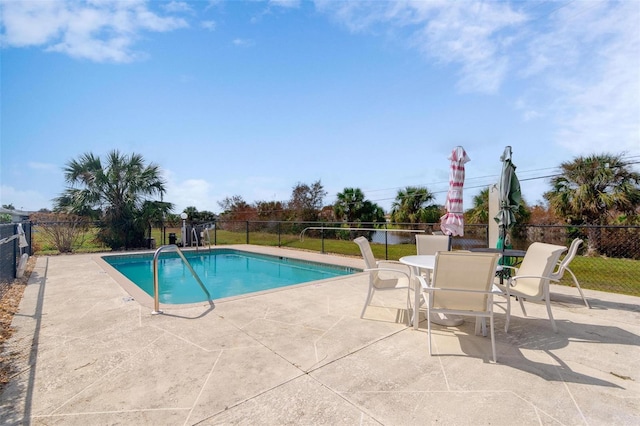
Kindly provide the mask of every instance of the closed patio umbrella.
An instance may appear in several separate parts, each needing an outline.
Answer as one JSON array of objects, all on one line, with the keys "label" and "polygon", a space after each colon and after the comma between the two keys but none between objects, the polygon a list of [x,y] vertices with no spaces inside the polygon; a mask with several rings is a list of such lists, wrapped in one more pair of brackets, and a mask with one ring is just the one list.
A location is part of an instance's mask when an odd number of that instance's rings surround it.
[{"label": "closed patio umbrella", "polygon": [[521,191],[519,181],[515,172],[516,167],[512,162],[512,151],[511,146],[507,146],[501,158],[502,164],[502,170],[499,185],[499,190],[498,194],[499,200],[499,208],[498,213],[494,219],[497,223],[499,228],[498,248],[505,249],[509,229],[516,223],[515,214],[519,207],[521,200]]},{"label": "closed patio umbrella", "polygon": [[463,147],[457,146],[448,158],[450,161],[449,187],[445,204],[447,213],[440,218],[441,224],[441,229],[444,234],[451,236],[462,236],[464,232],[463,199],[463,190],[465,175],[465,163],[470,161]]},{"label": "closed patio umbrella", "polygon": [[17,230],[19,241],[19,248],[22,249],[29,246],[29,245],[26,239],[24,230],[22,226],[22,224],[18,223],[17,226]]}]

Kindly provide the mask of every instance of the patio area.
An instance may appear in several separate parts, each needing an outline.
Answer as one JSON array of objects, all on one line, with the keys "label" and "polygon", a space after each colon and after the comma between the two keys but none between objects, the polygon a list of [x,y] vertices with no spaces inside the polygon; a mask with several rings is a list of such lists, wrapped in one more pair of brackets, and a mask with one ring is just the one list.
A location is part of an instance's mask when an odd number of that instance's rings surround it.
[{"label": "patio area", "polygon": [[[150,425],[281,424],[400,425],[422,424],[529,425],[640,425],[640,298],[585,290],[592,309],[586,309],[575,288],[552,286],[552,306],[559,332],[553,334],[544,304],[527,303],[527,319],[515,303],[509,333],[504,332],[504,310],[496,308],[497,364],[492,364],[490,338],[474,335],[474,320],[468,320],[459,328],[434,326],[434,356],[429,356],[426,321],[416,330],[406,326],[403,294],[377,293],[363,320],[359,318],[368,285],[368,275],[363,273],[252,295],[178,308],[163,306],[164,315],[152,315],[152,299],[136,293],[132,295],[91,255],[40,257],[13,322],[16,331],[4,350],[20,352],[19,373],[1,395],[0,424],[63,425],[112,424]],[[232,248],[363,268],[363,260],[355,258],[241,244]]]}]

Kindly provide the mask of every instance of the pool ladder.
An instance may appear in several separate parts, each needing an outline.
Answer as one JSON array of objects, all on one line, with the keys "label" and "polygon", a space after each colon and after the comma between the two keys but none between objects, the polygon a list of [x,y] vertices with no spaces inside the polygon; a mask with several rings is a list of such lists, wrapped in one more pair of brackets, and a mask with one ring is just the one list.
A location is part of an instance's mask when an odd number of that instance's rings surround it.
[{"label": "pool ladder", "polygon": [[173,244],[169,245],[164,245],[158,248],[155,252],[153,260],[154,286],[154,310],[151,314],[161,314],[162,312],[159,308],[159,291],[158,268],[158,259],[161,252],[166,251],[176,251],[195,279],[205,294],[210,305],[213,306],[210,294],[193,268],[177,245]]}]

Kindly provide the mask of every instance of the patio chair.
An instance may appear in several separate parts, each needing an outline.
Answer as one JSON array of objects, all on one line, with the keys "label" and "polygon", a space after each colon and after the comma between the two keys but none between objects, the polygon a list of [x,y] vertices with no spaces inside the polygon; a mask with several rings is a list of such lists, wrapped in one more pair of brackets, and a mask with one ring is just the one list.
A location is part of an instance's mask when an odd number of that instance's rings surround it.
[{"label": "patio chair", "polygon": [[[416,249],[417,255],[434,255],[440,251],[451,251],[451,240],[450,236],[442,234],[421,234],[415,236],[416,242]],[[429,278],[430,280],[432,277],[432,271]],[[429,273],[429,271],[427,271],[422,274]]]},{"label": "patio chair", "polygon": [[435,255],[439,251],[451,251],[451,241],[449,235],[429,235],[423,234],[421,235],[416,235],[416,249],[418,255]]},{"label": "patio chair", "polygon": [[586,307],[590,309],[590,305],[585,297],[578,281],[575,275],[568,266],[572,261],[576,255],[579,247],[583,243],[583,239],[576,238],[572,242],[566,255],[558,264],[558,269],[551,275],[552,279],[559,281],[563,276],[565,271],[569,272],[572,277],[573,281],[579,292],[586,306]]},{"label": "patio chair", "polygon": [[494,330],[493,303],[493,294],[501,294],[499,289],[492,287],[500,254],[495,253],[447,252],[440,251],[436,255],[434,274],[431,287],[423,277],[418,277],[427,301],[427,314],[429,346],[429,352],[432,356],[432,314],[440,313],[463,316],[471,316],[476,317],[476,334],[478,334],[481,318],[483,323],[489,317],[493,362],[497,361]]},{"label": "patio chair", "polygon": [[[361,313],[360,318],[363,318],[364,314],[372,299],[373,295],[376,291],[399,290],[405,290],[407,293],[407,306],[408,312],[411,310],[410,303],[411,280],[409,267],[398,262],[386,260],[376,261],[367,238],[363,237],[359,237],[353,240],[359,247],[366,266],[365,272],[369,272],[369,285],[368,292],[364,306]],[[407,326],[410,322],[410,316],[407,314]]]},{"label": "patio chair", "polygon": [[553,331],[557,333],[557,328],[551,310],[549,294],[549,281],[558,281],[551,276],[560,256],[568,249],[562,246],[536,242],[529,246],[519,268],[512,268],[505,265],[502,268],[510,268],[515,270],[515,274],[502,283],[500,279],[496,278],[495,283],[503,292],[507,300],[505,331],[506,333],[509,327],[511,307],[511,296],[517,297],[524,315],[527,316],[523,302],[524,298],[529,301],[545,301],[548,315],[552,325]]}]

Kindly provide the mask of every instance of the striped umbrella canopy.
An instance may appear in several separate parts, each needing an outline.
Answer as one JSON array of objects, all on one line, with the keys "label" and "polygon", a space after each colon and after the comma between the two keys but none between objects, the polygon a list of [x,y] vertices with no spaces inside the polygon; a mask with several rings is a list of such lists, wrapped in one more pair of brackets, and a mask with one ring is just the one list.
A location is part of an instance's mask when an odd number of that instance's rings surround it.
[{"label": "striped umbrella canopy", "polygon": [[465,163],[469,162],[470,160],[463,147],[457,146],[448,158],[450,162],[449,189],[447,195],[445,206],[447,213],[440,218],[441,224],[441,229],[444,234],[451,236],[463,236],[464,232],[463,199],[463,190],[465,175]]},{"label": "striped umbrella canopy", "polygon": [[499,185],[499,208],[498,213],[494,219],[497,223],[499,227],[499,231],[498,248],[504,248],[509,243],[506,241],[508,230],[516,223],[515,214],[519,207],[521,200],[521,190],[518,178],[515,173],[516,166],[512,162],[512,151],[511,146],[507,146],[501,158],[502,164],[502,170]]}]

